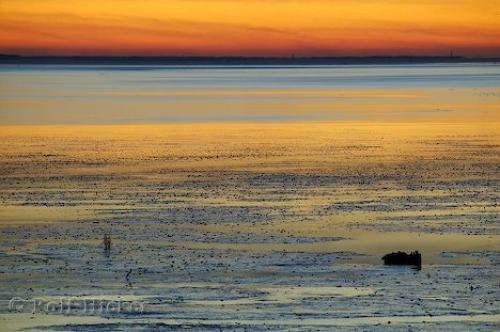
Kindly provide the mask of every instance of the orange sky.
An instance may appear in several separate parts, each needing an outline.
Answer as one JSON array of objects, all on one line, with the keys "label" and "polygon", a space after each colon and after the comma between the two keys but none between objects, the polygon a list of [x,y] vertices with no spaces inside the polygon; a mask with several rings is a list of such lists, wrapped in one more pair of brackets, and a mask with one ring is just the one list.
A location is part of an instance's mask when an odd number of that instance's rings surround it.
[{"label": "orange sky", "polygon": [[445,55],[452,49],[455,54],[471,56],[500,56],[500,0],[295,0],[42,0],[0,0],[0,53],[33,54],[61,54],[186,55],[338,55],[413,54],[430,54]]}]

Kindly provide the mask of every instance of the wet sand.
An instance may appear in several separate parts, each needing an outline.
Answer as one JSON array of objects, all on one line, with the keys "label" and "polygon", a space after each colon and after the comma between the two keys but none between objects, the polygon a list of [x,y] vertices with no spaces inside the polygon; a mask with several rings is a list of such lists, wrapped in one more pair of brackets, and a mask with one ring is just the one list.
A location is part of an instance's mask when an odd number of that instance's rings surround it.
[{"label": "wet sand", "polygon": [[[0,130],[0,200],[0,267],[0,323],[10,329],[99,330],[162,328],[166,330],[187,327],[202,329],[330,329],[335,326],[350,329],[452,328],[458,330],[489,330],[499,328],[499,202],[500,127],[497,123],[433,124],[293,122],[289,123],[219,123],[95,126],[2,126]],[[381,255],[394,250],[417,250],[423,252],[423,270],[382,266]],[[81,312],[79,305],[90,299],[144,303],[143,312]],[[8,307],[12,297],[56,302],[60,298],[72,298],[74,308],[62,316],[59,311]],[[112,251],[104,253],[102,241],[104,234],[112,235]]]}]

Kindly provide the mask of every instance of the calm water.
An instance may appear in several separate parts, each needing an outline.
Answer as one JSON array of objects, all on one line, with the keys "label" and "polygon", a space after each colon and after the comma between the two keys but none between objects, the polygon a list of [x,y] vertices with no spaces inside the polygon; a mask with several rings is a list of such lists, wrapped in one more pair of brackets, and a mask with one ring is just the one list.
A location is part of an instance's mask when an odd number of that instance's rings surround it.
[{"label": "calm water", "polygon": [[442,65],[348,66],[302,67],[179,67],[157,66],[0,66],[0,123],[138,123],[163,121],[292,120],[419,121],[453,122],[498,120],[500,116],[500,64],[448,64]]}]

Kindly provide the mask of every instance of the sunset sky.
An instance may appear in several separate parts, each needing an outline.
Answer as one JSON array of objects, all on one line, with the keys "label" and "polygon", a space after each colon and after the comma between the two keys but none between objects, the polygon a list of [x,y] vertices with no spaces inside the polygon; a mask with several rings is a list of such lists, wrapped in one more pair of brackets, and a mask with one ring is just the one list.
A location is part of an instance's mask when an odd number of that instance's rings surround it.
[{"label": "sunset sky", "polygon": [[456,55],[477,56],[500,56],[500,0],[418,0],[408,1],[386,0],[143,0],[0,0],[0,53],[67,55],[238,55],[321,56],[401,54],[418,55],[448,55],[451,49]]}]

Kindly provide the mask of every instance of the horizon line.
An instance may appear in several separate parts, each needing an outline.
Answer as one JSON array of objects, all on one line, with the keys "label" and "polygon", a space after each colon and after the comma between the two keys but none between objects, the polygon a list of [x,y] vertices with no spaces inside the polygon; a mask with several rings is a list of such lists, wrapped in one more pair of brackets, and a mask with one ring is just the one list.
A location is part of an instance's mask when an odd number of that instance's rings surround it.
[{"label": "horizon line", "polygon": [[84,55],[34,55],[4,54],[0,53],[0,64],[25,65],[47,64],[62,65],[111,65],[115,64],[132,65],[207,65],[234,66],[268,66],[273,65],[277,66],[296,65],[356,65],[413,64],[444,63],[456,63],[473,62],[480,63],[491,62],[495,63],[500,62],[500,57],[468,57],[451,54],[447,56],[441,55],[370,55],[348,56],[251,56],[230,55],[228,56],[208,55]]},{"label": "horizon line", "polygon": [[436,54],[417,55],[400,53],[402,54],[383,54],[361,55],[297,55],[293,54],[287,55],[216,55],[205,54],[201,55],[167,54],[156,54],[152,55],[136,54],[28,54],[4,53],[0,52],[0,58],[8,57],[23,58],[68,58],[72,57],[87,58],[172,58],[233,58],[256,59],[327,59],[360,58],[452,58],[475,59],[500,59],[500,55],[488,56],[471,56],[452,54],[448,55]]}]

